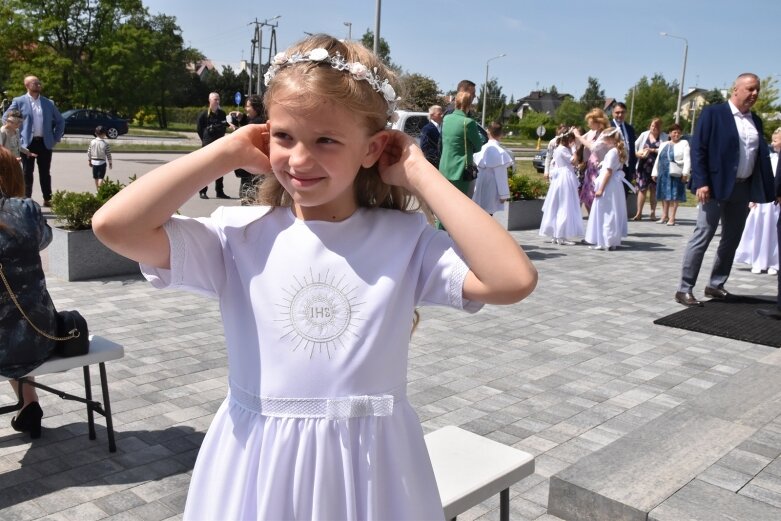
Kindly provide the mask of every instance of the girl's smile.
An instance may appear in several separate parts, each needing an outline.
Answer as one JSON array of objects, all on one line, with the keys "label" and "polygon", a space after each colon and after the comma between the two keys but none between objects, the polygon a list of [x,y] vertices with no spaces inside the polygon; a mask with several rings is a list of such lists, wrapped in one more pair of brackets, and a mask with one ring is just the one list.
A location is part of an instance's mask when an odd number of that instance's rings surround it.
[{"label": "girl's smile", "polygon": [[325,102],[314,110],[305,110],[285,104],[273,104],[269,107],[270,159],[274,175],[293,199],[293,210],[297,217],[304,219],[325,220],[342,220],[350,216],[357,208],[353,184],[360,169],[373,166],[382,152],[386,137],[382,131],[370,136],[363,119],[339,105],[329,102]]}]

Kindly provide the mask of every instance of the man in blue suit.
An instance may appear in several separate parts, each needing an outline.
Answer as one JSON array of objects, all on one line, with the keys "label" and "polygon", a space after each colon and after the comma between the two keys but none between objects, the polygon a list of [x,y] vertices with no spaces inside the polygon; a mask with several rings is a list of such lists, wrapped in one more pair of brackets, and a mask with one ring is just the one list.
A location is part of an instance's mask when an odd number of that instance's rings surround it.
[{"label": "man in blue suit", "polygon": [[25,194],[28,198],[32,196],[33,178],[36,159],[38,165],[40,182],[44,206],[49,206],[52,193],[50,170],[53,148],[62,138],[64,131],[64,120],[52,101],[41,95],[42,85],[39,79],[34,76],[28,76],[23,80],[28,94],[14,98],[10,106],[3,116],[3,123],[11,111],[16,110],[21,112],[23,120],[21,130],[20,145],[30,150],[30,155],[22,155],[25,185]]},{"label": "man in blue suit", "polygon": [[721,236],[709,282],[704,291],[706,297],[725,301],[731,294],[723,287],[730,273],[737,247],[740,241],[749,209],[748,202],[767,203],[775,200],[772,169],[769,157],[769,149],[765,140],[761,120],[750,111],[757,99],[760,89],[759,76],[745,72],[737,78],[733,86],[731,97],[726,103],[705,107],[697,123],[691,150],[692,173],[691,190],[697,196],[699,209],[696,226],[684,254],[681,278],[674,300],[686,306],[702,306],[701,302],[694,297],[692,291],[697,279],[704,255],[721,220]]},{"label": "man in blue suit", "polygon": [[444,116],[442,107],[438,105],[434,105],[428,108],[429,122],[420,129],[420,146],[427,160],[436,168],[438,168],[441,153],[440,140],[441,126]]},{"label": "man in blue suit", "polygon": [[[633,126],[625,122],[626,112],[627,106],[622,102],[617,102],[612,111],[612,115],[611,126],[619,129],[625,146],[628,159],[623,169],[627,181],[631,182],[635,179],[635,174],[637,159],[635,151],[635,145],[636,135]],[[627,192],[631,191],[628,186],[624,185]]]}]

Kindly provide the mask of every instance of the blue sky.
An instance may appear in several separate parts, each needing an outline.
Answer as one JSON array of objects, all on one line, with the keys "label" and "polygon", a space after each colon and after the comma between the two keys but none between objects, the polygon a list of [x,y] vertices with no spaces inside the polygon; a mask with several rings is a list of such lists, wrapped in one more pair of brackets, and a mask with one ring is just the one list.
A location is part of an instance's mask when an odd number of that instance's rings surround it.
[{"label": "blue sky", "polygon": [[[452,89],[464,77],[480,84],[485,80],[486,60],[503,53],[508,56],[490,61],[489,77],[496,78],[506,96],[524,97],[532,90],[555,85],[559,91],[581,97],[590,75],[597,78],[608,97],[622,98],[641,76],[660,73],[670,81],[680,79],[683,60],[684,41],[658,35],[662,31],[689,39],[685,87],[727,88],[741,72],[754,72],[763,78],[775,75],[781,82],[781,62],[778,51],[781,4],[779,0],[625,0],[582,1],[472,0],[385,0],[382,4],[380,34],[390,45],[392,60],[409,72],[424,74],[435,80],[443,92]],[[186,44],[196,48],[218,64],[238,64],[242,57],[249,60],[253,27],[247,25],[256,18],[261,21],[278,15],[277,44],[280,51],[309,33],[324,32],[344,39],[349,31],[344,22],[352,22],[352,38],[358,38],[375,24],[376,0],[289,0],[282,2],[263,2],[256,0],[142,0],[151,12],[176,16]]]}]

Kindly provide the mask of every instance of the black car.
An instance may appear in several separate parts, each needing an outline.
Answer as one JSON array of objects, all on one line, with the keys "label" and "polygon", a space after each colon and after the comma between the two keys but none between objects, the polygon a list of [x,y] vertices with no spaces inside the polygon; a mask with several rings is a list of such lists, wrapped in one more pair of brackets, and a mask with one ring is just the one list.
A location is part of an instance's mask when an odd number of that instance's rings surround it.
[{"label": "black car", "polygon": [[536,153],[532,161],[534,167],[538,173],[544,173],[545,164],[547,153],[547,149],[542,149]]},{"label": "black car", "polygon": [[113,139],[128,132],[128,121],[119,117],[106,112],[90,109],[72,109],[62,113],[65,123],[65,134],[82,134],[93,135],[96,127],[100,125],[104,128],[108,138]]}]

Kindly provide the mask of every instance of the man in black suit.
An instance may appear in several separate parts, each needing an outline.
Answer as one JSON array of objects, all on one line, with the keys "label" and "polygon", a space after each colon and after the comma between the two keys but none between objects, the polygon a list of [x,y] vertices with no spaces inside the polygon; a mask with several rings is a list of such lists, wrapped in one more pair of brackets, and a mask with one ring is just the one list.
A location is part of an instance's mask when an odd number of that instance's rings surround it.
[{"label": "man in black suit", "polygon": [[[619,128],[626,150],[628,158],[623,170],[626,178],[629,182],[633,181],[635,177],[637,159],[635,151],[635,143],[636,137],[635,130],[632,125],[625,122],[627,106],[622,102],[617,102],[612,111],[611,127]],[[624,186],[627,192],[631,191],[626,184]]]},{"label": "man in black suit", "polygon": [[743,73],[735,81],[730,99],[726,102],[705,107],[698,119],[691,149],[691,191],[696,194],[699,204],[697,222],[684,254],[680,281],[674,300],[686,306],[702,306],[701,302],[694,297],[692,291],[697,279],[705,253],[721,222],[721,235],[708,285],[703,290],[706,297],[724,301],[731,295],[723,286],[728,279],[749,211],[748,202],[767,203],[776,200],[768,146],[764,139],[761,119],[750,111],[759,96],[760,78],[752,73]]},{"label": "man in black suit", "polygon": [[434,167],[438,168],[441,153],[440,144],[441,125],[444,117],[442,106],[434,105],[428,108],[429,122],[421,128],[420,135],[420,146],[426,158]]}]

